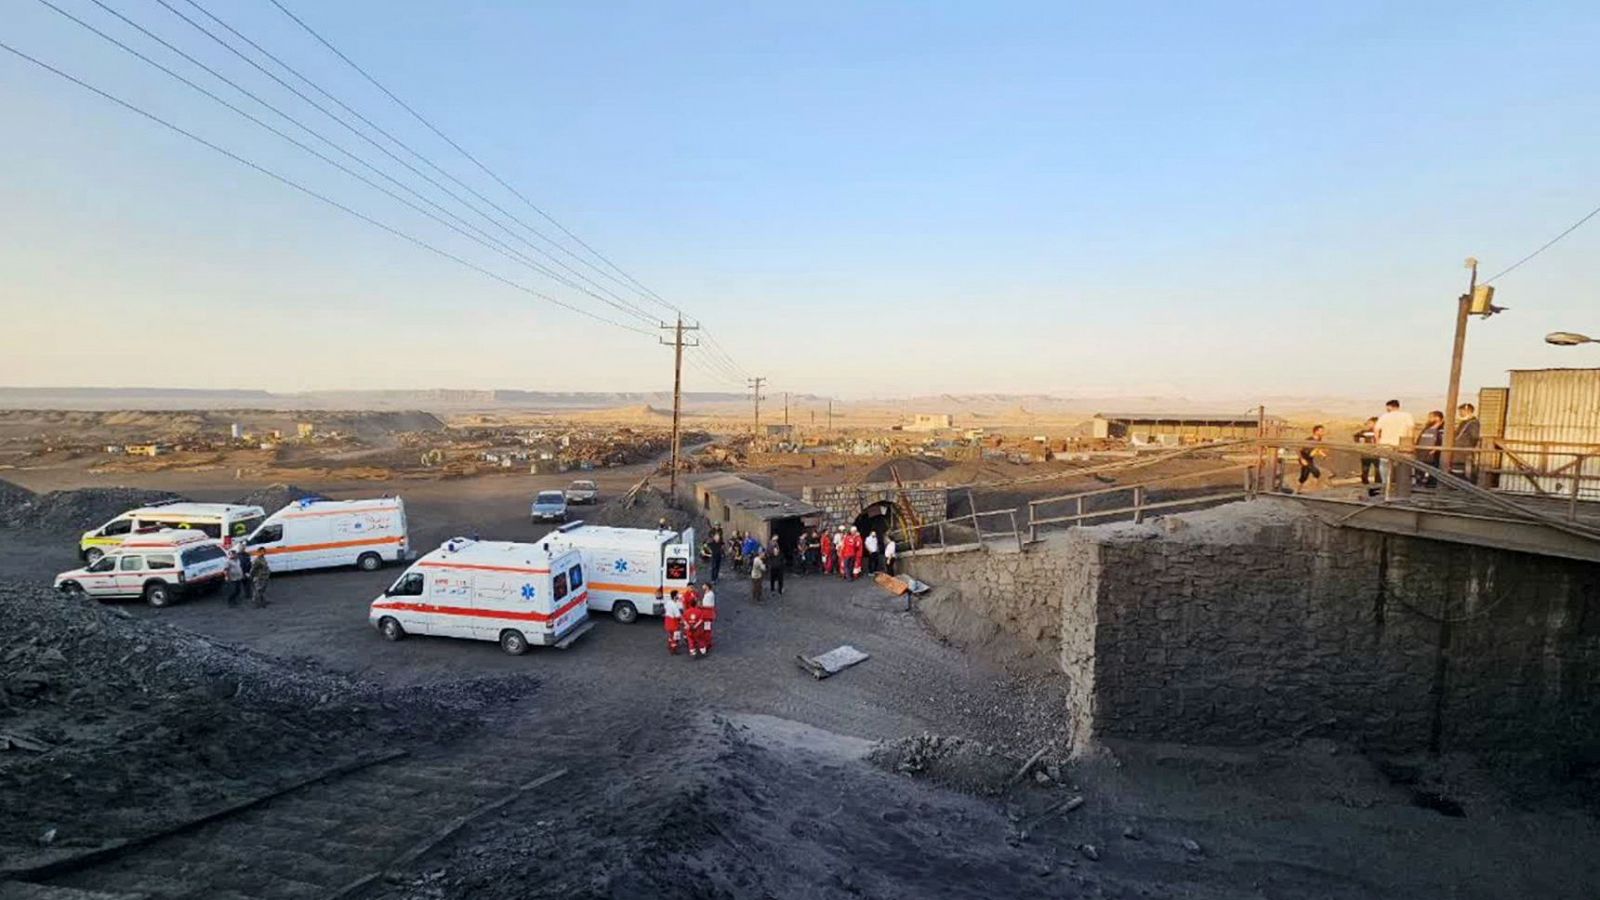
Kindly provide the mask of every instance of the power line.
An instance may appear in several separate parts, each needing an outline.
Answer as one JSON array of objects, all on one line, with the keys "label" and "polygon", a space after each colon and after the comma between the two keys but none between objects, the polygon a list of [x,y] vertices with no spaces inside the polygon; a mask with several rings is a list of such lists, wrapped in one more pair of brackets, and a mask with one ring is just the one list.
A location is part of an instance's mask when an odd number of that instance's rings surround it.
[{"label": "power line", "polygon": [[[396,155],[390,150],[252,59],[247,55],[164,0],[156,0],[161,6],[300,99],[416,176],[420,178],[529,249],[546,257],[558,265],[564,264],[458,194]],[[644,322],[653,323],[656,318],[623,298],[608,299],[519,254],[521,261],[561,284],[588,295]],[[101,0],[90,1],[160,43],[269,108],[273,107],[168,42],[109,7]],[[440,210],[444,208],[409,187],[402,187]],[[364,160],[359,161],[398,184],[399,182]],[[318,134],[318,138],[336,147],[329,139]],[[354,158],[360,159],[341,148],[337,148]],[[315,132],[301,124],[310,134]],[[466,224],[451,212],[451,216]]]},{"label": "power line", "polygon": [[564,226],[419,113],[277,0],[269,0],[280,11],[414,118],[515,197],[629,282],[645,295],[657,301],[674,313],[681,313],[680,309],[646,287],[619,266]]},{"label": "power line", "polygon": [[1596,207],[1572,225],[1531,253],[1482,282],[1488,284],[1516,269],[1536,257],[1595,217],[1600,214],[1600,207]]},{"label": "power line", "polygon": [[643,335],[654,336],[649,331],[612,320],[532,289],[365,214],[248,159],[134,104],[112,94],[0,40],[0,48],[28,62],[167,129],[298,191],[404,240],[529,295],[612,326]]},{"label": "power line", "polygon": [[[463,189],[488,206],[542,240],[603,276],[616,280],[614,276],[572,252],[555,240],[504,208],[369,118],[215,14],[195,0],[184,1],[260,54],[440,175]],[[630,307],[644,320],[655,321],[653,316],[540,247],[535,246],[495,221],[497,226],[551,262],[615,300]],[[170,5],[166,0],[156,0],[165,8],[264,73],[283,83],[237,49]],[[452,192],[452,197],[484,218],[494,220]],[[297,96],[312,102],[296,91]],[[575,288],[591,294],[586,288]]]},{"label": "power line", "polygon": [[277,107],[97,0],[91,0],[111,14],[307,133],[433,207],[475,233],[470,233],[430,212],[231,103],[211,91],[47,0],[38,0],[42,4],[71,21],[255,124],[411,209],[496,252],[560,282],[569,284],[552,272],[462,219],[447,209],[394,178]]}]

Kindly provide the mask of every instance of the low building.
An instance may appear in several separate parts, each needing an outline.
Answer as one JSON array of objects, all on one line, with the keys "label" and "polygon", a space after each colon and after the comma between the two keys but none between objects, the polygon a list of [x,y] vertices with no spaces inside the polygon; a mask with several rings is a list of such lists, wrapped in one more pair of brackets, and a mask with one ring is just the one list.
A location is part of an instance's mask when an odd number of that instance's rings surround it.
[{"label": "low building", "polygon": [[1485,461],[1506,472],[1498,479],[1501,490],[1584,500],[1600,500],[1600,368],[1576,369],[1511,370],[1502,426],[1497,427],[1490,417],[1484,416],[1484,438],[1497,438],[1506,458]]},{"label": "low building", "polygon": [[[1152,413],[1096,413],[1092,419],[1093,437],[1100,439],[1119,439],[1148,444],[1177,444],[1236,439],[1257,438],[1262,426],[1261,420],[1254,414]],[[1279,417],[1267,416],[1265,422],[1266,437],[1276,437],[1282,432],[1283,422]]]},{"label": "low building", "polygon": [[764,435],[768,437],[788,439],[793,437],[796,431],[793,425],[785,423],[778,424],[768,424],[763,426]]},{"label": "low building", "polygon": [[953,428],[952,416],[947,413],[918,413],[913,416],[912,422],[904,426],[904,430],[911,431],[930,431],[945,430]]},{"label": "low building", "polygon": [[683,479],[679,492],[716,527],[721,527],[726,534],[736,531],[754,535],[764,543],[776,537],[787,552],[792,552],[797,537],[807,528],[820,526],[826,514],[822,508],[742,477],[726,473],[709,473]]}]

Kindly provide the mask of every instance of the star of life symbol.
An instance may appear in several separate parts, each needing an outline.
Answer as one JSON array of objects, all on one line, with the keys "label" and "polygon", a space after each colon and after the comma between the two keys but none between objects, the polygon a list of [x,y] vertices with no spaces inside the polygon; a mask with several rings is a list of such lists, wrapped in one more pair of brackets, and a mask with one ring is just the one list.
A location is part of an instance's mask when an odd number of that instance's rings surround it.
[{"label": "star of life symbol", "polygon": [[628,560],[619,558],[614,561],[613,568],[616,573],[626,573],[629,568]]},{"label": "star of life symbol", "polygon": [[530,584],[524,584],[521,588],[521,594],[524,600],[530,601],[534,598],[536,591],[534,585]]}]

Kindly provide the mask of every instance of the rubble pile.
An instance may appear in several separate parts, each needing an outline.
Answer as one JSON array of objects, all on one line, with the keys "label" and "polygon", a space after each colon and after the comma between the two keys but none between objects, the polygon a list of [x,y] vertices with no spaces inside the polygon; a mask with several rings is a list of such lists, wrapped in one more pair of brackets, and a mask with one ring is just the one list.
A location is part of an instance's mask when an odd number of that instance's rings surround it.
[{"label": "rubble pile", "polygon": [[329,498],[315,492],[289,484],[278,483],[255,490],[238,498],[232,502],[242,505],[254,505],[262,507],[269,514],[302,499],[325,500]]},{"label": "rubble pile", "polygon": [[32,491],[5,480],[0,480],[0,524],[3,524],[3,518],[9,517],[10,512],[15,508],[31,502],[36,496]]},{"label": "rubble pile", "polygon": [[869,752],[867,760],[884,769],[930,780],[953,789],[981,795],[995,795],[1004,791],[1021,764],[1020,760],[990,745],[958,737],[924,733],[879,744]]},{"label": "rubble pile", "polygon": [[632,498],[618,497],[605,503],[583,518],[594,524],[631,528],[655,528],[664,518],[670,530],[680,531],[695,524],[696,516],[691,512],[672,507],[665,492],[647,486],[636,493]]},{"label": "rubble pile", "polygon": [[6,508],[0,498],[0,527],[27,528],[49,531],[78,531],[97,526],[128,510],[158,502],[187,499],[169,491],[121,487],[53,491],[32,496],[24,502]]},{"label": "rubble pile", "polygon": [[464,734],[484,714],[534,690],[535,681],[521,676],[387,692],[374,685],[331,673],[310,662],[285,661],[156,623],[138,620],[115,608],[67,600],[47,590],[6,581],[0,587],[0,735],[0,795],[7,798],[8,815],[0,818],[0,855],[38,847],[45,834],[54,849],[84,847],[169,826],[231,802],[257,795],[363,755]]}]

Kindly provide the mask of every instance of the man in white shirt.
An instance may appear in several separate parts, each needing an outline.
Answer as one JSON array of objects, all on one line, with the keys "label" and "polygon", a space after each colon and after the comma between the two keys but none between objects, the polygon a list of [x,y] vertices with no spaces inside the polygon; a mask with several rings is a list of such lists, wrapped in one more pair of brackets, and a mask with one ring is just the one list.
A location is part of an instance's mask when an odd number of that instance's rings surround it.
[{"label": "man in white shirt", "polygon": [[680,640],[683,636],[682,627],[683,606],[678,591],[673,590],[664,602],[664,614],[663,619],[666,632],[669,653],[675,656],[678,652]]},{"label": "man in white shirt", "polygon": [[897,547],[896,543],[891,536],[885,536],[884,546],[885,572],[891,576],[895,576],[895,560],[897,552]]},{"label": "man in white shirt", "polygon": [[[1399,401],[1391,399],[1386,404],[1386,412],[1378,418],[1373,427],[1376,445],[1391,448],[1391,451],[1398,452],[1404,447],[1410,445],[1416,425],[1415,419],[1408,413],[1401,410]],[[1392,461],[1388,458],[1381,458],[1381,464],[1384,484],[1393,484]]]},{"label": "man in white shirt", "polygon": [[867,572],[871,574],[877,572],[880,566],[880,545],[876,531],[869,531],[864,540],[864,545],[867,557]]}]

